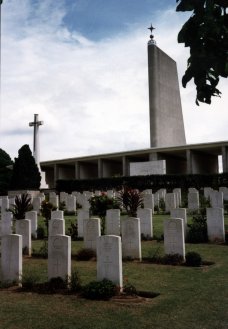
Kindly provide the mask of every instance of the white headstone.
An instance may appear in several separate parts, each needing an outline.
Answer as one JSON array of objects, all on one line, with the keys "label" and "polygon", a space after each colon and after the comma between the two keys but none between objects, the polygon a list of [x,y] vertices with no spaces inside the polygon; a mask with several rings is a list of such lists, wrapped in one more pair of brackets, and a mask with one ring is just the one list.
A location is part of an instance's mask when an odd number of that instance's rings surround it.
[{"label": "white headstone", "polygon": [[107,196],[110,198],[114,198],[115,196],[114,191],[112,190],[107,190]]},{"label": "white headstone", "polygon": [[154,213],[154,195],[152,194],[148,193],[143,195],[143,200],[144,208],[147,208],[152,209],[152,213]]},{"label": "white headstone", "polygon": [[148,238],[148,237],[151,238],[153,237],[153,230],[152,213],[152,209],[144,208],[145,209],[140,208],[142,209],[138,209],[137,214],[137,216],[140,220],[140,225],[141,235],[143,235]]},{"label": "white headstone", "polygon": [[225,240],[225,236],[224,217],[224,209],[222,208],[208,208],[206,209],[207,219],[207,227],[208,237],[209,241],[213,242],[218,241],[224,242]]},{"label": "white headstone", "polygon": [[94,218],[96,217],[89,219],[84,219],[84,230],[83,228],[84,236],[84,248],[89,248],[94,250],[95,252],[96,250],[97,239],[101,234],[101,229],[100,218]]},{"label": "white headstone", "polygon": [[21,220],[16,220],[16,234],[21,235],[22,237],[22,248],[26,248],[27,249],[27,253],[30,257],[31,253],[31,246],[32,248],[31,239],[31,221],[28,219],[19,219]]},{"label": "white headstone", "polygon": [[165,208],[166,212],[170,212],[171,210],[176,208],[177,207],[176,204],[176,197],[175,193],[166,193],[165,198]]},{"label": "white headstone", "polygon": [[59,219],[64,220],[64,212],[61,210],[54,210],[56,211],[52,211],[51,214],[51,220],[54,219]]},{"label": "white headstone", "polygon": [[60,192],[60,202],[65,202],[66,205],[66,201],[67,199],[68,193],[64,192]]},{"label": "white headstone", "polygon": [[122,254],[124,258],[128,257],[141,260],[142,256],[141,251],[141,239],[140,222],[140,218],[129,217],[124,219],[123,219],[121,227],[122,235]]},{"label": "white headstone", "polygon": [[184,222],[184,230],[185,236],[186,238],[187,224],[187,212],[186,208],[175,208],[177,209],[172,209],[171,212],[171,218],[182,218]]},{"label": "white headstone", "polygon": [[59,208],[59,199],[58,195],[50,195],[49,197],[49,201],[54,207]]},{"label": "white headstone", "polygon": [[37,211],[37,213],[41,213],[40,212],[41,207],[42,199],[41,197],[34,197],[32,203],[34,212],[35,211]]},{"label": "white headstone", "polygon": [[211,191],[210,195],[210,199],[211,207],[214,208],[223,208],[223,192],[213,191]]},{"label": "white headstone", "polygon": [[181,192],[181,188],[175,188],[174,190],[173,188],[173,193],[175,193],[176,197],[176,206],[177,208],[181,206],[182,199]]},{"label": "white headstone", "polygon": [[20,235],[15,234],[12,234],[8,235],[2,236],[1,243],[1,277],[2,281],[14,281],[18,282],[21,278],[22,272],[22,236]]},{"label": "white headstone", "polygon": [[123,286],[122,263],[122,253],[121,238],[117,236],[111,235],[106,235],[98,237],[97,242],[97,280],[99,281],[103,279],[107,279],[110,280],[120,287],[120,290]]},{"label": "white headstone", "polygon": [[81,205],[83,210],[89,210],[90,208],[90,204],[86,195],[83,194],[81,197]]},{"label": "white headstone", "polygon": [[49,281],[52,278],[60,277],[64,280],[71,275],[71,239],[69,236],[61,235],[58,235],[54,236],[49,236],[48,241],[48,277]]},{"label": "white headstone", "polygon": [[9,208],[9,200],[8,196],[3,196],[2,199],[1,214],[5,213]]},{"label": "white headstone", "polygon": [[219,187],[219,192],[223,192],[223,199],[226,201],[228,201],[228,188],[226,187]]},{"label": "white headstone", "polygon": [[164,220],[164,244],[165,254],[177,254],[182,255],[183,259],[185,259],[185,252],[184,231],[184,224],[183,219],[179,218],[170,218],[172,219],[168,219]]},{"label": "white headstone", "polygon": [[106,234],[109,235],[115,235],[119,236],[120,234],[120,210],[118,209],[108,209],[106,212]]},{"label": "white headstone", "polygon": [[29,219],[31,222],[31,233],[36,239],[37,237],[37,211],[30,211],[25,213],[25,219]]},{"label": "white headstone", "polygon": [[84,219],[88,219],[90,218],[89,211],[89,210],[78,209],[77,212],[77,219],[78,233],[78,237],[83,237],[84,235],[83,231],[84,229]]},{"label": "white headstone", "polygon": [[48,221],[49,228],[48,232],[49,230],[49,236],[61,235],[65,235],[65,221],[61,219],[53,219]]},{"label": "white headstone", "polygon": [[199,192],[189,192],[188,195],[188,208],[190,211],[194,211],[199,209]]},{"label": "white headstone", "polygon": [[210,187],[204,187],[204,196],[206,199],[210,198],[210,193],[214,190]]},{"label": "white headstone", "polygon": [[76,212],[76,197],[73,195],[68,195],[66,201],[66,210],[69,212]]},{"label": "white headstone", "polygon": [[6,212],[4,213],[3,213],[1,217],[2,217],[1,222],[0,220],[1,224],[1,236],[8,235],[12,234],[12,222],[13,216],[11,212]]}]

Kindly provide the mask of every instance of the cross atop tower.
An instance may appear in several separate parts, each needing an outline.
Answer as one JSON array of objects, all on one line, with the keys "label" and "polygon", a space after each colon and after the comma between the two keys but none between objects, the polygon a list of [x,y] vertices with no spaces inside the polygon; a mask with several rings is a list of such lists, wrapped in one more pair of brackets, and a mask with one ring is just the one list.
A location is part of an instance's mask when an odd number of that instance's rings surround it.
[{"label": "cross atop tower", "polygon": [[154,39],[153,33],[152,35],[154,29],[155,29],[152,25],[151,23],[151,25],[148,29],[151,31],[150,40],[148,41],[148,45],[155,45],[156,43],[156,41]]},{"label": "cross atop tower", "polygon": [[38,121],[38,114],[34,114],[34,122],[30,122],[29,124],[30,128],[31,126],[34,127],[33,142],[33,155],[36,163],[39,169],[40,164],[39,153],[39,135],[38,133],[39,129],[38,129],[40,125],[43,125],[43,121]]}]

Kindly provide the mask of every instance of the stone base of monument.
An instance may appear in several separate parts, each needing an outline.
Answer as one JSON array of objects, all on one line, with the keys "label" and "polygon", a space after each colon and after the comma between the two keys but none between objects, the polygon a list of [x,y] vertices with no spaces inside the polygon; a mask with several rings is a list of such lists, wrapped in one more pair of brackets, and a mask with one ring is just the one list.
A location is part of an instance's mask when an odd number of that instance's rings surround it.
[{"label": "stone base of monument", "polygon": [[42,171],[41,171],[40,175],[41,173],[41,180],[40,189],[48,189],[49,187],[49,186],[46,182],[46,173]]}]

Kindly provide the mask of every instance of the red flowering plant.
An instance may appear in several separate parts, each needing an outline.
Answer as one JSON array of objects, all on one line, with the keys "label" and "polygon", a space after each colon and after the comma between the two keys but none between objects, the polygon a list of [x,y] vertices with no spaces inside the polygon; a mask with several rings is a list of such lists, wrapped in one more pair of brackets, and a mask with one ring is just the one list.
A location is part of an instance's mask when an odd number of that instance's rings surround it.
[{"label": "red flowering plant", "polygon": [[122,206],[130,217],[136,217],[137,215],[137,209],[142,207],[143,205],[143,199],[141,193],[140,194],[139,190],[130,188],[126,186],[124,186],[122,190],[119,193],[119,195],[117,199],[120,205],[122,205]]}]

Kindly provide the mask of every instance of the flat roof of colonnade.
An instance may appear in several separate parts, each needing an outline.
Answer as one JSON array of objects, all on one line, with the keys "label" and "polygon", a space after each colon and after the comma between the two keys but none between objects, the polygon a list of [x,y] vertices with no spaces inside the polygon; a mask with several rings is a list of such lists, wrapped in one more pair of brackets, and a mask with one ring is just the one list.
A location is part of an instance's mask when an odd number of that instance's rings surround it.
[{"label": "flat roof of colonnade", "polygon": [[191,151],[198,151],[205,154],[210,155],[218,155],[216,156],[222,155],[222,147],[228,147],[228,141],[218,141],[216,142],[212,142],[193,144],[188,144],[177,146],[162,147],[158,147],[142,149],[127,151],[123,151],[111,153],[107,153],[94,155],[76,157],[70,158],[51,160],[45,161],[41,161],[41,166],[45,167],[52,166],[56,164],[72,164],[78,161],[87,162],[94,162],[100,159],[105,159],[115,161],[119,161],[123,156],[130,157],[134,157],[136,161],[138,156],[139,159],[144,156],[148,156],[150,154],[154,153],[165,154],[182,158],[186,158],[186,151],[190,150]]}]

